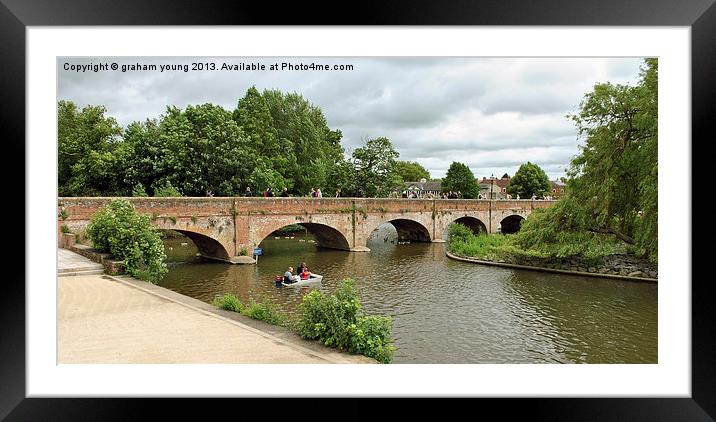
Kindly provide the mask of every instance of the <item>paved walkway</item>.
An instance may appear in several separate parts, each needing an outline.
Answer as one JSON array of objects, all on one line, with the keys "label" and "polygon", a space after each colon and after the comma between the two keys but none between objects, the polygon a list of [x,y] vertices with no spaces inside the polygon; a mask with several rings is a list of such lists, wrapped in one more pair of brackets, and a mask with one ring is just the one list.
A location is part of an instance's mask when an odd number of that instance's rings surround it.
[{"label": "paved walkway", "polygon": [[94,274],[102,274],[104,269],[102,264],[97,263],[81,255],[66,249],[58,249],[58,275],[62,276],[69,275]]},{"label": "paved walkway", "polygon": [[[238,314],[217,309],[210,305],[148,283],[128,278],[93,274],[59,278],[58,347],[58,363],[312,363],[375,363],[371,358],[344,354],[304,340],[287,330],[252,320]],[[73,252],[61,250],[60,264],[74,262]]]}]

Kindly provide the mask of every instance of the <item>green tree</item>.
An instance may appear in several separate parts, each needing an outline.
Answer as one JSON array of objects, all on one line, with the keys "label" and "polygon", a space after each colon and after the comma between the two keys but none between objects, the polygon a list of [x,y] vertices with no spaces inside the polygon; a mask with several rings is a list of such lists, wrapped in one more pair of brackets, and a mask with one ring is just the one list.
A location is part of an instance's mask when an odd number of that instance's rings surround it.
[{"label": "green tree", "polygon": [[470,199],[478,198],[479,188],[474,176],[474,175],[467,165],[457,162],[452,162],[444,178],[443,179],[441,187],[443,192],[447,192],[451,191],[456,192],[460,192],[463,198]]},{"label": "green tree", "polygon": [[576,239],[580,242],[600,242],[604,236],[616,238],[627,244],[636,246],[638,253],[656,261],[658,252],[657,234],[658,126],[658,93],[657,86],[658,74],[657,59],[646,59],[641,69],[641,77],[637,86],[615,85],[608,83],[597,84],[592,91],[586,94],[577,114],[569,116],[575,123],[584,142],[580,154],[573,159],[569,168],[566,194],[555,207],[548,208],[534,222],[526,221],[516,239],[523,248],[548,248],[556,242],[569,243],[569,239]]},{"label": "green tree", "polygon": [[227,196],[236,195],[242,192],[253,170],[259,166],[262,158],[246,146],[249,142],[233,118],[231,112],[212,104],[205,104],[197,106],[189,106],[183,111],[173,106],[168,108],[160,123],[159,157],[155,167],[157,178],[151,186],[162,186],[169,181],[177,190],[188,196],[204,196],[208,190],[216,195]]},{"label": "green tree", "polygon": [[365,146],[356,149],[352,155],[355,172],[356,185],[358,189],[362,189],[367,197],[386,197],[391,191],[402,187],[402,181],[399,176],[395,171],[395,162],[399,155],[388,138],[380,137],[379,138],[368,140]]},{"label": "green tree", "polygon": [[340,189],[342,196],[346,197],[354,195],[357,190],[356,179],[356,173],[353,164],[347,160],[340,160],[330,167],[327,174],[324,195],[329,196],[335,195],[336,190]]},{"label": "green tree", "polygon": [[529,198],[533,195],[537,196],[541,196],[550,189],[550,185],[549,178],[540,166],[529,162],[521,165],[515,175],[511,178],[506,190],[510,195],[518,195],[523,198]]},{"label": "green tree", "polygon": [[[279,137],[268,103],[255,87],[250,87],[243,98],[239,100],[237,107],[233,114],[234,118],[246,136],[244,146],[245,150],[249,151],[257,157],[258,162],[247,182],[253,185],[258,191],[269,187],[288,186],[293,185],[289,181],[292,177],[292,171],[295,167],[295,157],[292,152],[293,146],[288,139]],[[257,172],[263,171],[264,175]]]},{"label": "green tree", "polygon": [[270,112],[283,154],[286,160],[281,169],[275,168],[290,182],[287,186],[293,194],[303,195],[307,194],[311,188],[321,188],[328,193],[328,186],[334,184],[329,175],[335,173],[336,169],[344,160],[343,155],[344,151],[340,143],[342,136],[341,132],[332,130],[328,127],[327,122],[320,108],[312,104],[297,93],[284,93],[278,90],[264,90],[263,97]]},{"label": "green tree", "polygon": [[124,171],[126,183],[134,187],[141,185],[143,189],[137,193],[145,192],[143,196],[149,196],[147,191],[159,180],[169,176],[167,161],[173,152],[166,144],[168,138],[161,136],[160,122],[155,119],[148,119],[143,122],[132,122],[125,129],[123,135],[123,143],[130,156]]},{"label": "green tree", "polygon": [[404,182],[420,181],[422,179],[430,180],[430,172],[417,162],[402,161],[398,160],[395,165],[395,170],[397,174],[401,177]]},{"label": "green tree", "polygon": [[122,194],[123,185],[121,177],[126,151],[118,149],[121,130],[114,118],[105,116],[106,110],[103,106],[86,106],[80,111],[72,101],[58,101],[58,187],[60,196],[95,196],[105,194]]}]

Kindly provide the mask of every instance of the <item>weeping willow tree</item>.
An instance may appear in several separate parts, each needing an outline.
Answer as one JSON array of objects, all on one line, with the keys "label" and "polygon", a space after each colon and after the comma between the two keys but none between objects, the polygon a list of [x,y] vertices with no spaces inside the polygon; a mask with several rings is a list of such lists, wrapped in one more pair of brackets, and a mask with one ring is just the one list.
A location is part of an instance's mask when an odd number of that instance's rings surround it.
[{"label": "weeping willow tree", "polygon": [[658,164],[657,160],[658,144],[658,64],[657,59],[646,59],[641,68],[639,83],[634,86],[605,83],[595,85],[593,91],[586,94],[578,113],[567,116],[573,120],[584,143],[580,147],[580,152],[572,161],[569,168],[566,195],[553,207],[533,214],[523,225],[515,240],[524,249],[540,250],[561,257],[572,255],[602,253],[620,244],[627,245],[637,253],[656,262],[658,253],[657,233],[658,209]]}]

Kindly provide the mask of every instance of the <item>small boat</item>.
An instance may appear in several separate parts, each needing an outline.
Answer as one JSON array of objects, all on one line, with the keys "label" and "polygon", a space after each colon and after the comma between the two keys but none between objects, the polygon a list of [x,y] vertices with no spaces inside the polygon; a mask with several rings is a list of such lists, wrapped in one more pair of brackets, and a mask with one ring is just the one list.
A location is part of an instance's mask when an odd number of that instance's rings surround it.
[{"label": "small boat", "polygon": [[292,287],[310,286],[313,285],[320,284],[321,280],[322,280],[323,276],[311,272],[309,278],[305,280],[301,280],[297,274],[293,277],[296,282],[290,283],[288,284],[282,281],[281,283],[283,286]]}]

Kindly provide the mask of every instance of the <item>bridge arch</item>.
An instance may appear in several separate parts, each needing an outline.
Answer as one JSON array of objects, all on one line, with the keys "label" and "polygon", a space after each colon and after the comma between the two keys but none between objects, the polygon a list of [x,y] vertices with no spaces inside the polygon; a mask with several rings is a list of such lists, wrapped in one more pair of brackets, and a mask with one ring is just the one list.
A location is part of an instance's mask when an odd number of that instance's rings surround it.
[{"label": "bridge arch", "polygon": [[221,242],[207,235],[193,231],[180,229],[171,229],[189,238],[197,247],[202,257],[221,260],[229,261],[231,260],[231,256]]},{"label": "bridge arch", "polygon": [[293,224],[299,224],[307,229],[306,230],[314,235],[316,239],[316,246],[327,248],[345,250],[350,250],[350,245],[345,235],[340,230],[325,224],[310,222],[298,222],[287,224],[280,222],[276,224],[265,227],[257,237],[259,244],[273,233],[281,228],[289,226]]},{"label": "bridge arch", "polygon": [[475,234],[487,234],[488,232],[487,226],[482,222],[479,218],[470,216],[463,216],[453,221],[453,223],[458,223],[464,225],[470,229]]},{"label": "bridge arch", "polygon": [[515,233],[519,231],[522,223],[525,219],[523,216],[515,214],[506,217],[501,220],[500,225],[500,231],[504,234],[508,234]]},{"label": "bridge arch", "polygon": [[416,242],[431,242],[431,235],[429,230],[422,223],[415,220],[404,218],[397,218],[383,221],[378,224],[368,233],[368,237],[379,228],[382,224],[390,224],[396,229],[399,242],[407,241]]}]

